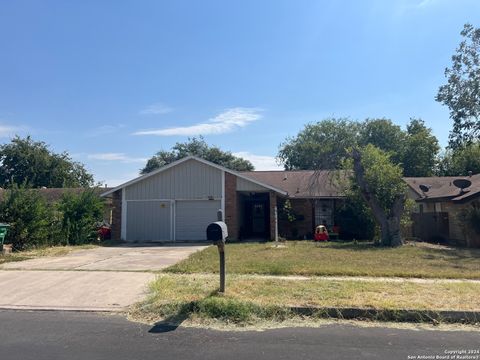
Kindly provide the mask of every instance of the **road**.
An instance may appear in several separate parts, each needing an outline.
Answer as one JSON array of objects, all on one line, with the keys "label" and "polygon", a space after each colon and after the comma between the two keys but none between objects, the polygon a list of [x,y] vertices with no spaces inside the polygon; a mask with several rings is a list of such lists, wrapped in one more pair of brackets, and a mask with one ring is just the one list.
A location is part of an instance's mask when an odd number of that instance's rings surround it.
[{"label": "road", "polygon": [[141,324],[130,322],[118,315],[105,315],[93,313],[38,311],[0,311],[0,359],[5,360],[67,360],[86,359],[90,360],[105,359],[125,360],[172,359],[178,360],[187,359],[220,359],[224,360],[241,359],[255,360],[260,359],[274,360],[285,359],[398,359],[406,360],[408,356],[425,355],[429,356],[442,355],[449,350],[480,349],[480,332],[403,330],[390,328],[362,328],[349,325],[330,325],[318,328],[290,328],[262,331],[252,331],[232,332],[179,327],[175,329]]}]

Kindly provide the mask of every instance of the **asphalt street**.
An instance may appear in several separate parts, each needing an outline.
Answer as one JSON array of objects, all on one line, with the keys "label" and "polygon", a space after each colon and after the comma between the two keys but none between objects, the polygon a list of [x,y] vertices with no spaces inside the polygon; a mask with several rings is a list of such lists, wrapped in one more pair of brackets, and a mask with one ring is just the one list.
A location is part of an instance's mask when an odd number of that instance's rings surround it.
[{"label": "asphalt street", "polygon": [[422,355],[429,357],[444,356],[450,351],[476,350],[480,348],[480,332],[412,330],[389,328],[364,328],[347,325],[330,325],[318,328],[289,328],[261,331],[218,331],[183,327],[173,328],[160,325],[152,326],[131,322],[118,315],[105,315],[92,313],[37,311],[0,311],[0,359],[4,360],[107,359],[177,359],[220,359],[224,360],[239,359],[266,359],[271,360],[290,359],[409,359],[418,358]]}]

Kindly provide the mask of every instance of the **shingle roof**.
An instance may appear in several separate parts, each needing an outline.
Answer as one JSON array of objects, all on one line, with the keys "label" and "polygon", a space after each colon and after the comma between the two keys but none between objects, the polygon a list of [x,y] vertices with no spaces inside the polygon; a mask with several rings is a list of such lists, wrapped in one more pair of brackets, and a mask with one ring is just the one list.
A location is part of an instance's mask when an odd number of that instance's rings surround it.
[{"label": "shingle roof", "polygon": [[[455,177],[414,177],[404,178],[405,182],[417,193],[418,197],[417,201],[430,201],[446,199],[451,200],[455,202],[459,202],[476,196],[480,196],[480,174],[464,177],[459,176]],[[472,185],[464,190],[463,192],[452,183],[457,179],[465,179],[471,181]],[[421,184],[430,186],[429,191],[424,194],[419,187]]]},{"label": "shingle roof", "polygon": [[345,196],[344,189],[340,184],[343,177],[343,179],[347,176],[347,172],[337,171],[326,171],[328,170],[318,171],[305,170],[303,171],[262,171],[244,172],[240,173],[247,177],[283,190],[288,193],[288,196],[294,198],[337,198]]}]

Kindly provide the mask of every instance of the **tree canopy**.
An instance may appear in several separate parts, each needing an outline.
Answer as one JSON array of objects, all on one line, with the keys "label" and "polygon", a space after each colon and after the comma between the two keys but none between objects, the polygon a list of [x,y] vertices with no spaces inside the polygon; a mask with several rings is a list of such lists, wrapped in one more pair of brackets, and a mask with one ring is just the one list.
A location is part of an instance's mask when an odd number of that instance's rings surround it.
[{"label": "tree canopy", "polygon": [[402,161],[402,148],[405,140],[406,134],[401,128],[401,127],[395,124],[390,119],[382,118],[377,119],[367,119],[361,124],[360,128],[359,139],[358,141],[360,145],[365,146],[371,144],[384,151],[390,154],[392,158],[392,160],[398,163]]},{"label": "tree canopy", "polygon": [[408,125],[401,149],[401,161],[403,168],[403,175],[410,177],[426,177],[434,175],[437,165],[438,160],[437,155],[440,149],[440,147],[437,139],[432,133],[431,129],[426,127],[423,120],[419,119],[412,119]]},{"label": "tree canopy", "polygon": [[443,155],[439,163],[438,175],[443,176],[467,176],[470,171],[474,174],[480,173],[480,143],[476,142],[470,144],[461,146],[454,149],[448,149]]},{"label": "tree canopy", "polygon": [[449,147],[454,148],[459,147],[478,139],[480,134],[480,28],[476,28],[470,24],[465,24],[461,34],[463,39],[452,58],[452,66],[444,71],[448,82],[440,87],[436,96],[436,100],[447,106],[450,111],[450,116],[453,121],[453,128],[450,134],[450,142]]},{"label": "tree canopy", "polygon": [[8,143],[0,145],[0,186],[4,187],[8,187],[14,184],[24,184],[27,186],[35,188],[44,187],[85,187],[92,186],[94,182],[93,176],[88,172],[82,164],[72,160],[69,155],[65,152],[59,154],[51,151],[46,143],[33,141],[31,137],[21,138],[17,136]]},{"label": "tree canopy", "polygon": [[141,174],[146,174],[156,169],[171,163],[187,156],[192,155],[199,157],[214,163],[236,171],[250,171],[254,170],[254,166],[250,161],[234,155],[228,151],[224,151],[217,147],[208,145],[202,137],[197,138],[192,138],[183,143],[178,142],[173,146],[171,151],[159,151],[151,158],[147,162],[146,166],[141,170]]},{"label": "tree canopy", "polygon": [[285,142],[280,145],[280,149],[277,157],[287,170],[330,169],[338,169],[342,166],[342,161],[348,154],[347,149],[357,142],[360,128],[360,124],[352,121],[346,118],[334,119],[336,118],[329,118],[319,122],[307,124],[302,131],[300,131],[296,137],[288,137]]},{"label": "tree canopy", "polygon": [[433,174],[437,165],[437,156],[439,149],[438,141],[421,119],[411,119],[405,132],[400,126],[394,124],[391,120],[383,118],[375,119],[368,119],[363,122],[356,122],[343,118],[339,119],[329,118],[319,122],[308,124],[299,132],[297,136],[288,138],[280,147],[278,158],[283,163],[286,170],[331,169],[338,169],[342,167],[343,160],[349,156],[349,149],[356,145],[364,147],[370,144],[388,153],[392,162],[401,166],[405,176],[429,176]]}]

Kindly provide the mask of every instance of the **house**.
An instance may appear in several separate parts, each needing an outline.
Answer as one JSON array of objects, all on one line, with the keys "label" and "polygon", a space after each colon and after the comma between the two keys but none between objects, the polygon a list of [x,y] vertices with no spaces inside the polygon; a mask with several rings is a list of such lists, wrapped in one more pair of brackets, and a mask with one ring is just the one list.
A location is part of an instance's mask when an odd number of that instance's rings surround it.
[{"label": "house", "polygon": [[[194,156],[189,156],[104,192],[101,196],[112,198],[112,238],[135,242],[158,241],[202,241],[206,239],[206,228],[209,223],[217,220],[217,211],[222,209],[231,239],[275,239],[276,235],[293,236],[300,238],[311,237],[315,226],[321,223],[333,227],[335,206],[342,197],[342,191],[329,171],[281,171],[237,172]],[[293,227],[291,222],[282,218],[282,209],[288,199],[292,209],[301,220]]]},{"label": "house", "polygon": [[415,201],[417,205],[412,216],[413,223],[410,234],[425,241],[444,242],[449,242],[453,244],[471,247],[480,247],[480,236],[465,219],[465,212],[473,208],[480,209],[480,174],[463,177],[429,177],[403,178],[408,186],[408,196]]}]

